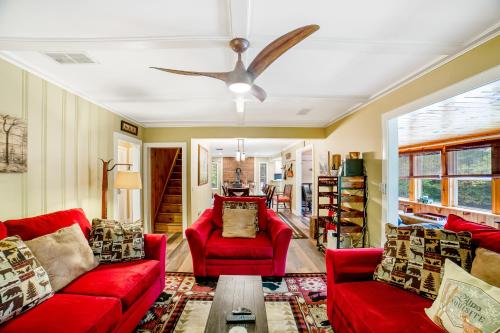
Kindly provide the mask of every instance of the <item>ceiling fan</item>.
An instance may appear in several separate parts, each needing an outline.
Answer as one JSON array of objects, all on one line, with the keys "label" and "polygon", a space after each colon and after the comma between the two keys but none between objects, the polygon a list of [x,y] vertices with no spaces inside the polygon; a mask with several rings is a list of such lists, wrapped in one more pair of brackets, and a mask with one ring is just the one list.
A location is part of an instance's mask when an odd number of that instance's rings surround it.
[{"label": "ceiling fan", "polygon": [[319,25],[308,25],[289,32],[275,40],[263,49],[246,69],[241,58],[241,54],[247,50],[250,44],[248,40],[243,38],[234,38],[229,43],[230,47],[238,54],[238,59],[233,70],[229,72],[207,72],[187,71],[156,67],[151,68],[171,73],[183,75],[212,77],[224,81],[232,92],[240,94],[249,92],[262,102],[266,99],[267,94],[263,89],[254,83],[255,79],[270,65],[278,58],[289,49],[300,42],[319,29]]}]

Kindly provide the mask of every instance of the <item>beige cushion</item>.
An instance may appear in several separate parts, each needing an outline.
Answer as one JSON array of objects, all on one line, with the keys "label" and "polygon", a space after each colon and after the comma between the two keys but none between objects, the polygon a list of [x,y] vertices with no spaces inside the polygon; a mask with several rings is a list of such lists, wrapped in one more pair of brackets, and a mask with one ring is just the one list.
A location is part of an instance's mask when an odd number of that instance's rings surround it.
[{"label": "beige cushion", "polygon": [[222,236],[228,238],[234,238],[238,237],[243,238],[256,238],[256,230],[255,223],[257,215],[257,210],[253,209],[231,208],[224,208],[223,215],[223,231]]},{"label": "beige cushion", "polygon": [[476,256],[472,264],[471,274],[476,277],[496,287],[500,288],[500,254],[483,248],[478,248],[476,251]]},{"label": "beige cushion", "polygon": [[52,288],[56,292],[84,273],[91,270],[97,266],[98,262],[93,255],[92,251],[79,225],[75,223],[69,227],[63,228],[53,233],[42,236],[26,242],[26,244],[31,250],[42,266],[47,271]]},{"label": "beige cushion", "polygon": [[446,259],[444,267],[444,274],[440,288],[436,299],[430,308],[425,309],[426,315],[439,326],[451,333],[476,332],[500,332],[500,288],[492,286],[468,273],[448,259]]}]

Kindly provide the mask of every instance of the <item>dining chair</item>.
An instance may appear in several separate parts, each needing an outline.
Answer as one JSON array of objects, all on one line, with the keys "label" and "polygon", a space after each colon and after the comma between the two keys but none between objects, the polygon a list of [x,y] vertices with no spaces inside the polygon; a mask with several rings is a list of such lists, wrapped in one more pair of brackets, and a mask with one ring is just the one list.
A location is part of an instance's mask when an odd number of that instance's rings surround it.
[{"label": "dining chair", "polygon": [[292,191],[293,185],[289,184],[285,184],[283,192],[283,194],[277,194],[274,199],[274,201],[276,204],[276,212],[280,211],[279,210],[279,205],[282,204],[283,208],[286,209],[288,203],[288,208],[291,213],[291,207]]}]

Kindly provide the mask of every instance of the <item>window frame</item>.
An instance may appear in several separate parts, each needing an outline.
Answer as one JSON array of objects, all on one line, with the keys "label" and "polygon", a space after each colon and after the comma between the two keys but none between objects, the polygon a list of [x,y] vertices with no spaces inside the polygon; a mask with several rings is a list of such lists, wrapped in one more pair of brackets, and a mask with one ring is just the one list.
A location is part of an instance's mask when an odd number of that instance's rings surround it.
[{"label": "window frame", "polygon": [[[453,142],[449,142],[422,144],[420,146],[400,147],[399,151],[399,155],[410,155],[410,168],[408,177],[398,177],[401,178],[409,178],[409,198],[399,198],[405,200],[415,203],[422,193],[422,187],[420,179],[441,179],[441,202],[432,203],[442,206],[446,206],[469,211],[476,211],[479,213],[487,213],[500,215],[500,131],[496,136],[487,138],[478,136],[473,139],[465,139],[455,138]],[[447,159],[449,150],[464,150],[485,147],[491,147],[491,174],[473,174],[469,175],[465,174],[448,174],[448,163]],[[487,210],[473,207],[458,206],[458,183],[457,179],[464,180],[490,180],[492,188],[491,210]],[[420,154],[428,154],[434,151],[440,151],[441,155],[441,170],[440,175],[424,176],[414,175],[413,157]]]}]

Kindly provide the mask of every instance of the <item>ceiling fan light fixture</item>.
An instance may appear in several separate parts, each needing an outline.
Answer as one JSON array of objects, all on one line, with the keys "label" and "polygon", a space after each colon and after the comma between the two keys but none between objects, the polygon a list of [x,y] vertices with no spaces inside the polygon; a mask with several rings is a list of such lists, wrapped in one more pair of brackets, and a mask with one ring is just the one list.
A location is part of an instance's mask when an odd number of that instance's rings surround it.
[{"label": "ceiling fan light fixture", "polygon": [[241,82],[237,82],[229,85],[229,88],[232,92],[242,94],[240,93],[245,93],[251,90],[251,85],[247,83]]}]

